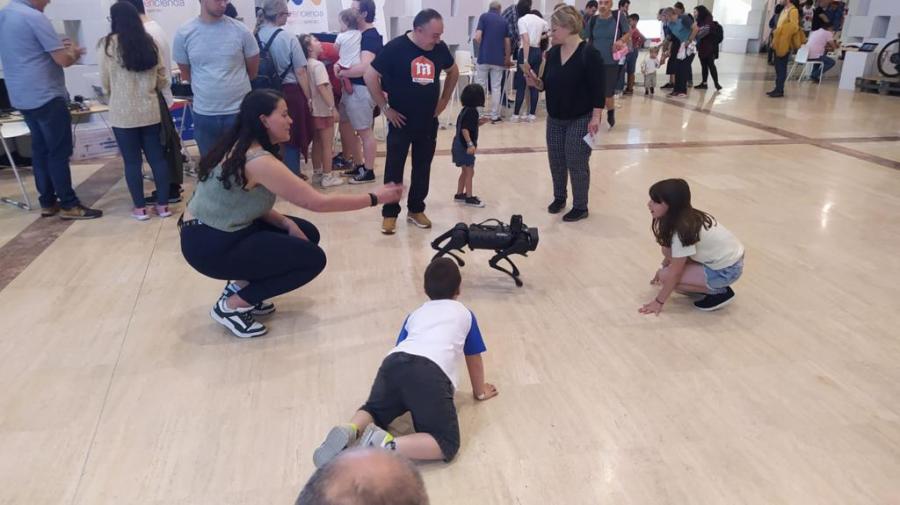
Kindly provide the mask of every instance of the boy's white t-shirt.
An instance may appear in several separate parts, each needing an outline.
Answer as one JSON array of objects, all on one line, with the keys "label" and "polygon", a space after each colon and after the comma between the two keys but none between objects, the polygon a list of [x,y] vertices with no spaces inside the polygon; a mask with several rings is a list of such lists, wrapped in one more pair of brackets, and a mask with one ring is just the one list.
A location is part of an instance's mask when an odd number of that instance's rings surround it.
[{"label": "boy's white t-shirt", "polygon": [[733,265],[739,261],[744,255],[744,248],[740,241],[726,228],[715,222],[709,229],[701,228],[699,241],[693,245],[687,246],[683,245],[676,231],[672,238],[671,253],[673,258],[687,257],[714,270],[720,270]]},{"label": "boy's white t-shirt", "polygon": [[340,67],[349,68],[359,63],[361,54],[361,32],[358,30],[348,30],[339,34],[334,43],[339,46],[339,59],[337,63]]},{"label": "boy's white t-shirt", "polygon": [[474,314],[462,304],[454,300],[433,300],[426,303],[408,316],[398,337],[397,344],[388,354],[401,352],[424,357],[436,363],[448,377],[456,389],[458,382],[458,362],[463,355],[475,355],[487,351]]}]

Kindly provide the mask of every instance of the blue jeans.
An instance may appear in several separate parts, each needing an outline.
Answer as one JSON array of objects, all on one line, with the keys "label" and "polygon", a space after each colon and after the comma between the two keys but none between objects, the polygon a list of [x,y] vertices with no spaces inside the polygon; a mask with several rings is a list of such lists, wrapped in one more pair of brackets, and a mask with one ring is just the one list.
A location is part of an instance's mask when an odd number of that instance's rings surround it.
[{"label": "blue jeans", "polygon": [[775,87],[773,91],[777,93],[783,94],[785,81],[787,76],[787,71],[789,55],[781,56],[776,55],[774,60],[776,73],[776,78]]},{"label": "blue jeans", "polygon": [[[518,63],[520,67],[514,75],[514,83],[516,91],[515,106],[514,113],[519,116],[525,97],[526,88],[529,93],[529,114],[534,115],[536,112],[539,95],[537,88],[527,86],[521,66],[524,62],[523,50],[519,50]],[[528,63],[536,74],[540,67],[542,57],[540,48],[530,48],[528,56]]]},{"label": "blue jeans", "polygon": [[212,150],[223,136],[232,129],[237,122],[238,114],[210,116],[203,115],[193,112],[194,130],[194,134],[201,157],[204,156]]},{"label": "blue jeans", "polygon": [[143,208],[146,204],[144,194],[142,171],[142,152],[146,157],[152,171],[157,191],[157,204],[162,205],[168,205],[170,182],[169,169],[160,137],[161,123],[148,126],[133,128],[112,128],[124,161],[124,167],[126,182],[134,204],[134,208]]},{"label": "blue jeans", "polygon": [[726,288],[736,282],[742,276],[744,263],[743,257],[732,265],[719,270],[714,270],[705,265],[703,266],[706,279],[706,283],[710,294],[720,294],[726,292]]},{"label": "blue jeans", "polygon": [[284,162],[288,169],[296,175],[300,175],[300,160],[301,154],[299,148],[293,146],[289,144],[284,144]]},{"label": "blue jeans", "polygon": [[39,195],[39,201],[42,208],[49,208],[59,203],[62,208],[68,209],[80,204],[72,185],[69,159],[73,152],[73,145],[71,117],[64,98],[58,97],[35,109],[21,111],[32,136],[32,160],[35,182]]},{"label": "blue jeans", "polygon": [[[836,64],[835,60],[831,58],[824,54],[821,58],[810,59],[809,61],[820,61],[823,63],[823,67],[821,69],[822,76]],[[811,78],[817,80],[819,79],[819,73],[820,69],[817,65],[813,70],[811,74]]]}]

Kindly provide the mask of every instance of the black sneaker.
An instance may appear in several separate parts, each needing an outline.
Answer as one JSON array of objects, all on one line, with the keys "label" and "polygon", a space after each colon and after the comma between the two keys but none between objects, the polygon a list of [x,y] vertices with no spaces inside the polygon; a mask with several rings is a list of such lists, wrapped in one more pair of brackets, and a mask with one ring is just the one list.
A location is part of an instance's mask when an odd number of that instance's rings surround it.
[{"label": "black sneaker", "polygon": [[670,83],[667,83],[662,86],[661,85],[661,89],[669,89],[674,88],[674,84]]},{"label": "black sneaker", "polygon": [[708,85],[706,83],[702,83],[694,87],[694,89],[703,90],[704,90],[708,89]]},{"label": "black sneaker", "polygon": [[[261,301],[254,306],[252,312],[253,316],[264,316],[275,312],[275,307],[273,303],[268,301]],[[226,285],[221,296],[226,298],[239,292],[240,288],[233,282],[226,283]]]},{"label": "black sneaker", "polygon": [[252,313],[253,308],[235,309],[228,309],[225,303],[226,297],[220,297],[215,306],[211,309],[210,314],[213,320],[221,324],[231,331],[234,335],[240,338],[249,338],[263,335],[267,332],[267,328],[263,325],[255,320]]},{"label": "black sneaker", "polygon": [[454,194],[454,202],[458,203],[463,204],[466,202],[466,197],[465,193]]},{"label": "black sneaker", "polygon": [[100,218],[103,214],[103,210],[88,208],[80,204],[68,209],[62,208],[59,213],[59,217],[63,220],[87,220]]},{"label": "black sneaker", "polygon": [[466,206],[482,208],[486,205],[477,197],[473,196],[471,197],[466,197],[464,201]]},{"label": "black sneaker", "polygon": [[[168,203],[172,204],[181,202],[183,198],[181,194],[184,190],[179,186],[174,186],[170,188]],[[145,197],[145,200],[149,202],[157,203],[157,191],[153,190],[150,195]]]},{"label": "black sneaker", "polygon": [[725,307],[733,301],[735,294],[733,290],[729,287],[727,287],[724,293],[712,295],[707,295],[702,299],[694,303],[694,306],[700,310],[705,311],[714,311]]},{"label": "black sneaker", "polygon": [[374,171],[369,169],[363,169],[360,173],[353,177],[348,180],[349,184],[363,184],[375,182],[375,178]]},{"label": "black sneaker", "polygon": [[345,176],[350,177],[354,177],[363,172],[365,169],[364,165],[357,165],[359,166],[349,168],[342,173]]},{"label": "black sneaker", "polygon": [[333,157],[332,161],[332,165],[333,169],[345,169],[352,166],[352,163],[344,158],[341,154],[338,154]]},{"label": "black sneaker", "polygon": [[548,212],[552,214],[557,214],[565,208],[566,202],[565,200],[555,199],[547,208]]},{"label": "black sneaker", "polygon": [[563,216],[563,221],[568,222],[572,222],[581,220],[587,218],[589,213],[587,209],[578,209],[574,208]]},{"label": "black sneaker", "polygon": [[491,124],[495,124],[500,123],[503,121],[502,117],[491,118]]}]

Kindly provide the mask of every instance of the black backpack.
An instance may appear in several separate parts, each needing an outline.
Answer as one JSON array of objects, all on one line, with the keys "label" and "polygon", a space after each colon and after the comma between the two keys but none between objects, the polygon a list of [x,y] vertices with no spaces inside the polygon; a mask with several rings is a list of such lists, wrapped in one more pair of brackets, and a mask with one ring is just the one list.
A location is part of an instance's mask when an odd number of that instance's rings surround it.
[{"label": "black backpack", "polygon": [[724,31],[722,26],[717,22],[713,21],[710,33],[713,42],[717,44],[721,44],[724,39]]},{"label": "black backpack", "polygon": [[278,28],[270,37],[264,46],[257,33],[255,37],[260,49],[260,63],[257,77],[251,81],[251,85],[252,89],[270,89],[281,90],[283,80],[293,68],[293,64],[289,65],[283,72],[279,74],[274,58],[270,52],[270,48],[274,40],[283,30]]}]

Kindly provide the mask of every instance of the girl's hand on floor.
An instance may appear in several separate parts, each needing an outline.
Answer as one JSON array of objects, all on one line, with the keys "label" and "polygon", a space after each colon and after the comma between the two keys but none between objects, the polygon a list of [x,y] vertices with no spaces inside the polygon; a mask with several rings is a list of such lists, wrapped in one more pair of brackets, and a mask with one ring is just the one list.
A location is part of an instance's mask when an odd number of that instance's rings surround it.
[{"label": "girl's hand on floor", "polygon": [[662,310],[663,305],[654,299],[654,300],[644,305],[639,309],[639,313],[647,315],[652,314],[659,315]]},{"label": "girl's hand on floor", "polygon": [[659,273],[657,270],[657,272],[653,278],[650,282],[651,285],[659,285],[661,282],[659,277]]}]

